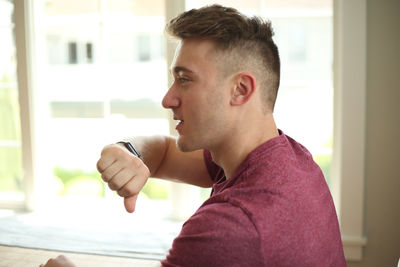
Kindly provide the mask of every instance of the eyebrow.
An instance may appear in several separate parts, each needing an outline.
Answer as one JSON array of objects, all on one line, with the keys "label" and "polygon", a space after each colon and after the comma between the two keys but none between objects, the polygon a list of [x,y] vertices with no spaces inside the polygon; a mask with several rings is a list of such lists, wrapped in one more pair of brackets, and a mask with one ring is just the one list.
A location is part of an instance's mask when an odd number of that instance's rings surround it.
[{"label": "eyebrow", "polygon": [[176,66],[173,68],[173,72],[176,74],[179,74],[177,73],[181,72],[193,73],[193,71],[185,67],[181,66]]}]

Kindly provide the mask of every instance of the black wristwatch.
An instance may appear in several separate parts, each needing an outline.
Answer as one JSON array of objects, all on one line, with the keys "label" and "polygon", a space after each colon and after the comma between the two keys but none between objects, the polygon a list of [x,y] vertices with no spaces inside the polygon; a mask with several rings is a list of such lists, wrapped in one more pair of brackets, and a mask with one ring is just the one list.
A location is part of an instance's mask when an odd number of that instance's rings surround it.
[{"label": "black wristwatch", "polygon": [[121,142],[117,142],[117,144],[123,144],[131,153],[139,158],[143,161],[143,159],[141,155],[130,142],[120,141]]}]

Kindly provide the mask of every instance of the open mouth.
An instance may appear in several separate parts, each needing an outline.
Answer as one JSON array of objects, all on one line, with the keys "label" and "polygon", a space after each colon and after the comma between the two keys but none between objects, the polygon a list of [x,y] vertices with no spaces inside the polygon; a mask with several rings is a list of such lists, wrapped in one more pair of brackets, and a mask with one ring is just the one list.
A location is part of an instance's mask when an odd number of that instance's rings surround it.
[{"label": "open mouth", "polygon": [[178,120],[175,128],[178,132],[182,127],[184,123],[184,120]]}]

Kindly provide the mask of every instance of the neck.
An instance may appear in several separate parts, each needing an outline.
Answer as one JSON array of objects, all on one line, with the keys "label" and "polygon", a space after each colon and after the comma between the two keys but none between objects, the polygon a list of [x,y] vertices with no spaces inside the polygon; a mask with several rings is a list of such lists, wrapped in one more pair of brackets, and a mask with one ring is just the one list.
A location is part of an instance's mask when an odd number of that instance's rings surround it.
[{"label": "neck", "polygon": [[210,149],[214,161],[223,169],[227,179],[231,178],[238,167],[252,151],[262,144],[273,138],[278,136],[279,134],[273,118],[272,114],[268,114],[261,120],[256,122],[252,121],[252,125],[237,124],[241,126],[235,128],[234,133],[225,138],[224,141],[218,147]]}]

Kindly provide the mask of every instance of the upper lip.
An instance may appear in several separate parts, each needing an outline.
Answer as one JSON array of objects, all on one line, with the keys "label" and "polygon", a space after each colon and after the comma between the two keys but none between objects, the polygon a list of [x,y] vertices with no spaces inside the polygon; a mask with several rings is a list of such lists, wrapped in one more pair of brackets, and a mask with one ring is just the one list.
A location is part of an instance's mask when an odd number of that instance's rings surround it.
[{"label": "upper lip", "polygon": [[178,120],[182,121],[184,120],[177,117],[179,116],[175,115],[173,116],[173,120]]}]

